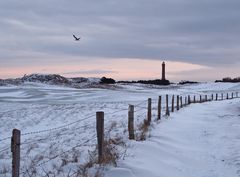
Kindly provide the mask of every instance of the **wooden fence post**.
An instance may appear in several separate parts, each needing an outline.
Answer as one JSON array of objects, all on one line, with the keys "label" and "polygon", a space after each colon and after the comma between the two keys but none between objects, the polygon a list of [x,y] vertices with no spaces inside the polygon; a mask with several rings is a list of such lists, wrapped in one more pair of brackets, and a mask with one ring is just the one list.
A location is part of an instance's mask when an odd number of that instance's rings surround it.
[{"label": "wooden fence post", "polygon": [[233,91],[232,93],[232,100],[233,98]]},{"label": "wooden fence post", "polygon": [[187,97],[185,95],[185,107],[187,104]]},{"label": "wooden fence post", "polygon": [[206,99],[208,99],[206,94],[205,97],[205,101],[209,101]]},{"label": "wooden fence post", "polygon": [[177,110],[179,110],[179,95],[177,95]]},{"label": "wooden fence post", "polygon": [[180,96],[180,107],[182,108],[183,107],[182,96]]},{"label": "wooden fence post", "polygon": [[223,92],[221,95],[221,100],[223,100]]},{"label": "wooden fence post", "polygon": [[227,100],[228,98],[228,92],[226,98]]},{"label": "wooden fence post", "polygon": [[12,177],[19,177],[20,173],[20,138],[21,134],[20,130],[16,129],[13,129],[12,134],[11,144],[12,160]]},{"label": "wooden fence post", "polygon": [[211,96],[211,100],[213,101],[214,97],[213,93]]},{"label": "wooden fence post", "polygon": [[102,163],[102,162],[104,158],[104,112],[96,112],[96,124],[97,134],[98,150],[98,163]]},{"label": "wooden fence post", "polygon": [[191,104],[191,98],[189,94],[188,97],[188,104]]},{"label": "wooden fence post", "polygon": [[149,125],[151,121],[152,112],[151,114],[151,98],[148,98],[148,106],[147,119]]},{"label": "wooden fence post", "polygon": [[196,96],[194,94],[194,97],[193,102],[196,103]]},{"label": "wooden fence post", "polygon": [[236,92],[236,96],[238,99],[238,92]]},{"label": "wooden fence post", "polygon": [[172,106],[171,104],[172,108],[171,111],[174,112],[174,95],[172,95]]},{"label": "wooden fence post", "polygon": [[200,94],[200,99],[199,97],[200,100],[200,104],[202,102],[202,98]]},{"label": "wooden fence post", "polygon": [[168,93],[166,96],[166,115],[169,116],[170,115],[168,103]]},{"label": "wooden fence post", "polygon": [[218,94],[216,92],[216,102],[218,99]]},{"label": "wooden fence post", "polygon": [[158,101],[158,120],[162,119],[161,118],[161,98],[162,100],[161,96],[159,96]]},{"label": "wooden fence post", "polygon": [[129,105],[128,114],[128,127],[129,135],[129,139],[135,139],[134,130],[134,106],[133,105]]}]

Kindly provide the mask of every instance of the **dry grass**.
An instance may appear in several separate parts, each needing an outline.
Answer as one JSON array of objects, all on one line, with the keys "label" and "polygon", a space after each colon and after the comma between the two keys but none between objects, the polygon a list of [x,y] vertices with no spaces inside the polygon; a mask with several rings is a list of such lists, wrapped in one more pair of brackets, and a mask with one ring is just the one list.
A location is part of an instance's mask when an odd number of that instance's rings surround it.
[{"label": "dry grass", "polygon": [[135,137],[136,141],[142,141],[146,140],[148,131],[149,129],[149,123],[148,121],[144,119],[144,121],[140,124],[139,124],[137,128],[137,132]]},{"label": "dry grass", "polygon": [[109,164],[112,165],[117,166],[117,161],[120,157],[121,155],[117,148],[117,146],[125,146],[125,143],[121,137],[117,137],[115,138],[111,138],[107,140],[104,141],[104,155],[101,161],[100,160],[100,164],[104,164],[105,165]]},{"label": "dry grass", "polygon": [[[117,146],[125,146],[125,143],[121,137],[118,137],[114,138],[109,138],[109,139],[104,141],[104,155],[101,161],[99,163],[98,158],[98,153],[97,155],[98,150],[96,146],[96,149],[93,151],[89,151],[88,154],[88,159],[86,163],[81,165],[79,165],[78,169],[74,176],[75,177],[102,177],[103,175],[102,173],[104,166],[109,165],[117,166],[117,160],[118,160],[120,156],[120,152],[118,151]],[[95,168],[95,171],[93,173],[90,169]],[[96,169],[96,166],[97,167],[99,168]]]},{"label": "dry grass", "polygon": [[0,176],[4,176],[3,177],[7,176],[8,170],[4,165],[0,171]]}]

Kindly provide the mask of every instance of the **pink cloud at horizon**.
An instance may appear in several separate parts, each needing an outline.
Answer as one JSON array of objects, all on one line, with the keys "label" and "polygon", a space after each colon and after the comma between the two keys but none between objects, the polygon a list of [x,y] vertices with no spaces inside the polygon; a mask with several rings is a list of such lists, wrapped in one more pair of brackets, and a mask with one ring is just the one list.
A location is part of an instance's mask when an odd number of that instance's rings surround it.
[{"label": "pink cloud at horizon", "polygon": [[[83,62],[77,61],[66,63],[61,63],[56,66],[56,64],[43,64],[38,66],[34,65],[26,67],[22,66],[17,66],[6,68],[1,68],[0,78],[10,78],[21,77],[25,74],[37,73],[54,74],[58,74],[62,75],[66,77],[103,77],[101,76],[111,77],[117,80],[127,80],[150,79],[157,79],[161,78],[161,67],[162,61],[156,60],[133,59],[123,58],[117,59],[103,59],[93,60],[93,62]],[[166,78],[170,80],[176,81],[183,80],[194,80],[195,78],[198,80],[204,80],[204,75],[206,78],[206,74],[212,73],[213,75],[208,79],[220,79],[222,75],[216,75],[215,69],[207,66],[200,65],[182,62],[165,61],[166,63]],[[201,77],[201,71],[203,72]],[[220,72],[223,74],[226,72]]]}]

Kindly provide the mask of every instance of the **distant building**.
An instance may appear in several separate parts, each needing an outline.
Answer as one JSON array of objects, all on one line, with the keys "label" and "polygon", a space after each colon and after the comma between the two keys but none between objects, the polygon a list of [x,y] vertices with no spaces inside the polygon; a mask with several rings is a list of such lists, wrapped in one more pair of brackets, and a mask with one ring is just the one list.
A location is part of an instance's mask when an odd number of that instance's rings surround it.
[{"label": "distant building", "polygon": [[162,65],[162,79],[160,80],[166,80],[165,73],[165,62],[163,62]]}]

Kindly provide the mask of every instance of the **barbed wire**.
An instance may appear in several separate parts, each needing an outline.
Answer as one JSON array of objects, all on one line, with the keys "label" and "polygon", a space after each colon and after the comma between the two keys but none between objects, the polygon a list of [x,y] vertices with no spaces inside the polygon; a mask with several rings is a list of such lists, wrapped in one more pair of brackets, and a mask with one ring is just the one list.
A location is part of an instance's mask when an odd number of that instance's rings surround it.
[{"label": "barbed wire", "polygon": [[[41,138],[33,141],[25,142],[21,143],[21,145],[24,145],[36,142],[43,141],[50,139],[52,138],[51,137],[49,138],[43,138],[45,139]],[[56,137],[52,140],[51,140],[52,142],[56,140],[56,139],[59,140],[59,136],[65,136],[63,135],[69,134],[67,132],[62,134],[59,135],[59,134],[55,136]],[[120,110],[109,113],[106,114],[113,114],[119,112],[129,110],[127,109],[120,109]],[[85,128],[89,126],[92,126],[92,124],[86,124],[88,125],[79,126],[81,127],[77,127],[74,129]],[[31,134],[35,133],[39,133],[37,132],[32,132]],[[52,130],[54,129],[49,129]]]},{"label": "barbed wire", "polygon": [[[106,106],[96,107],[92,107],[91,105],[90,109],[121,109],[123,108],[110,107]],[[127,105],[127,104],[126,103],[126,105]]]},{"label": "barbed wire", "polygon": [[[83,119],[78,120],[70,123],[66,124],[56,127],[48,129],[43,130],[35,131],[24,133],[21,134],[21,136],[31,135],[34,134],[38,134],[47,132],[54,131],[60,129],[64,129],[62,128],[68,127],[79,122],[81,122],[85,120],[87,120],[95,116],[95,114],[93,115],[88,116]],[[11,138],[11,136],[7,136],[9,137],[6,137],[2,139],[0,139],[0,141],[4,141]]]},{"label": "barbed wire", "polygon": [[103,114],[110,115],[121,112],[126,111],[128,111],[128,109],[119,109],[119,110],[112,112],[108,112]]},{"label": "barbed wire", "polygon": [[136,116],[137,119],[147,116],[147,114],[146,116],[147,112],[145,112],[141,113],[141,114]]},{"label": "barbed wire", "polygon": [[[113,109],[120,110],[118,111],[111,112],[109,113],[110,112],[104,114],[115,114],[115,113],[128,110],[128,108],[114,108],[108,107],[104,107],[102,108]],[[134,105],[135,107],[137,106],[141,107],[139,105],[143,104],[144,103],[148,101],[146,100],[140,102],[136,105]],[[128,105],[130,105],[129,103]],[[95,108],[97,108],[96,106]]]},{"label": "barbed wire", "polygon": [[[83,119],[78,120],[67,124],[52,128],[43,130],[36,131],[24,133],[21,134],[21,136],[31,135],[34,134],[38,134],[47,132],[54,131],[60,129],[64,129],[62,128],[68,127],[79,122],[89,119],[95,116],[95,114],[93,115],[91,115]],[[129,110],[127,109],[117,109],[117,111],[105,113],[105,114],[109,115],[124,111]],[[7,137],[6,137],[2,139],[0,139],[0,141],[4,141],[11,138],[11,136]],[[85,125],[81,127],[87,126]]]},{"label": "barbed wire", "polygon": [[[90,116],[80,120],[75,121],[65,125],[63,125],[56,127],[48,129],[36,131],[24,133],[23,132],[22,136],[33,134],[43,133],[46,132],[53,131],[59,129],[63,129],[61,128],[67,127],[73,124],[86,120],[89,118],[93,117],[95,115],[92,115]],[[116,109],[118,110],[110,113],[105,113],[108,114],[113,114],[123,111],[127,110],[129,109],[125,109],[115,108],[106,107],[104,108],[112,109]],[[135,106],[143,109],[148,109],[145,107],[138,106],[140,105],[146,102],[147,102],[147,100],[143,100],[145,101],[142,101],[135,105]],[[10,139],[11,137],[12,136],[7,136],[9,137],[6,137],[2,139],[0,139],[0,141],[4,141]],[[208,94],[206,95],[210,96],[213,94]],[[120,103],[127,103],[125,102],[117,102]],[[151,99],[154,100],[158,100],[156,99]],[[171,106],[171,105],[172,104],[168,105]],[[199,95],[201,95],[200,93]],[[197,99],[196,100],[197,102]]]},{"label": "barbed wire", "polygon": [[145,109],[139,108],[141,109],[134,109],[134,113],[137,113],[142,111],[146,112],[146,109]]},{"label": "barbed wire", "polygon": [[[35,131],[24,133],[21,134],[21,136],[23,136],[35,134],[45,133],[46,132],[53,131],[64,128],[76,123],[86,120],[95,116],[95,114],[93,115],[91,115],[83,119],[78,120],[67,124],[52,128],[43,130]],[[116,109],[118,110],[113,112],[107,113],[104,114],[114,114],[119,112],[129,110],[127,109],[111,108],[108,109]],[[7,140],[11,138],[11,136],[10,136],[0,139],[0,142],[3,141]],[[140,105],[146,102],[146,100],[143,101],[137,104],[138,105]]]},{"label": "barbed wire", "polygon": [[1,158],[0,160],[12,160],[12,157],[7,157],[9,158]]},{"label": "barbed wire", "polygon": [[9,147],[7,148],[3,148],[5,149],[0,150],[0,153],[4,152],[10,149]]},{"label": "barbed wire", "polygon": [[138,109],[134,109],[134,113],[136,113],[133,115],[136,115],[140,112],[147,112],[147,109],[144,109],[140,108]]},{"label": "barbed wire", "polygon": [[67,127],[68,127],[79,122],[81,122],[85,120],[89,119],[95,116],[95,114],[93,115],[88,116],[83,119],[78,120],[67,124],[52,128],[43,130],[36,131],[24,133],[21,134],[21,136],[23,136],[35,134],[43,133],[51,131],[53,131]]},{"label": "barbed wire", "polygon": [[[88,139],[87,138],[89,137],[87,136],[81,137],[81,140],[85,139],[87,139],[86,142],[87,140],[88,142],[84,144],[81,146],[93,146],[97,144],[88,144],[88,143],[90,140],[91,141],[97,137],[97,135],[95,132],[91,139]],[[61,142],[52,142],[55,144],[51,144],[51,146],[56,145],[60,146],[58,145],[66,143],[63,141]],[[29,158],[29,154],[30,153],[26,154],[23,156],[21,156],[21,160],[22,159],[26,158],[25,159]],[[79,142],[79,139],[71,139],[71,144],[74,142]],[[65,141],[70,142],[69,139],[65,139]],[[74,145],[73,149],[75,147]]]},{"label": "barbed wire", "polygon": [[7,136],[9,137],[6,137],[2,139],[0,139],[0,141],[4,141],[10,139],[11,137],[12,136]]},{"label": "barbed wire", "polygon": [[[28,141],[24,141],[22,144],[21,142],[21,145],[25,145],[37,142],[42,141],[50,140],[52,142],[56,140],[60,141],[58,140],[63,139],[60,137],[68,134],[70,133],[68,132],[65,133],[58,134],[53,136],[55,137],[49,137],[49,136],[45,138],[40,138],[36,140],[30,141],[26,142]],[[86,128],[92,126],[92,127],[95,125],[88,124],[87,125],[83,125],[79,127],[74,127],[76,128],[72,129],[72,131],[77,129]],[[85,131],[84,130],[80,132],[77,133],[81,133]]]},{"label": "barbed wire", "polygon": [[142,101],[137,104],[135,104],[135,106],[139,106],[142,105],[142,104],[147,102],[147,100],[143,100],[145,101]]},{"label": "barbed wire", "polygon": [[143,109],[149,109],[147,107],[137,106],[135,106],[135,107]]}]

